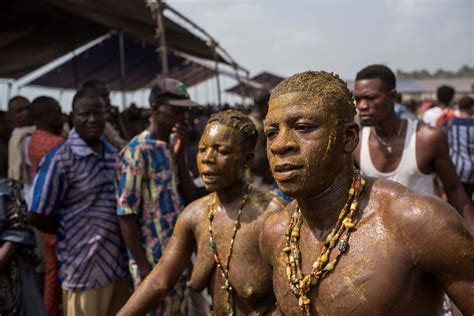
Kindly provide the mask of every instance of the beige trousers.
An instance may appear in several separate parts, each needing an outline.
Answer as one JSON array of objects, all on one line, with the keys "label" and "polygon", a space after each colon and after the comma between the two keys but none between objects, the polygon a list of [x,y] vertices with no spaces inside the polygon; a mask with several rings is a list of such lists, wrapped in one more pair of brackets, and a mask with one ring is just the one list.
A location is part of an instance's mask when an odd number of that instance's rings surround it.
[{"label": "beige trousers", "polygon": [[129,298],[131,291],[131,283],[128,277],[127,277],[116,280],[112,283],[100,288],[78,292],[63,290],[63,298],[64,316],[111,316],[116,314]]}]

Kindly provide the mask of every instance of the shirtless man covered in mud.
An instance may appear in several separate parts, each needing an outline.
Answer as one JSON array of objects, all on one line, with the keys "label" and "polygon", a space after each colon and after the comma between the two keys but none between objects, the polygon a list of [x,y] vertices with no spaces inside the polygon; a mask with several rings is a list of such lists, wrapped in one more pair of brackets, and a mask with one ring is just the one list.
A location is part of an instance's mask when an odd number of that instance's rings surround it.
[{"label": "shirtless man covered in mud", "polygon": [[167,292],[177,282],[193,252],[197,254],[191,279],[188,284],[194,291],[200,291],[207,287],[212,295],[214,315],[262,315],[274,308],[275,300],[272,289],[271,270],[261,257],[259,250],[259,236],[265,215],[272,211],[282,210],[284,203],[271,193],[261,192],[256,188],[249,186],[244,179],[244,171],[250,165],[258,135],[255,126],[249,118],[240,112],[229,110],[212,115],[209,120],[199,144],[199,150],[197,158],[198,168],[206,189],[212,193],[190,204],[179,217],[176,227],[163,256],[158,263],[122,309],[119,315],[142,315],[156,307]]},{"label": "shirtless man covered in mud", "polygon": [[465,315],[474,315],[474,239],[460,215],[450,206],[438,198],[417,194],[394,182],[363,177],[354,168],[351,154],[359,142],[359,128],[354,122],[355,111],[352,96],[345,83],[336,76],[325,72],[305,72],[293,76],[280,83],[272,92],[265,124],[268,158],[273,175],[281,190],[296,199],[282,211],[271,214],[266,218],[260,240],[261,255],[273,269],[273,284],[279,312],[285,315],[422,315],[440,315],[444,290]]}]

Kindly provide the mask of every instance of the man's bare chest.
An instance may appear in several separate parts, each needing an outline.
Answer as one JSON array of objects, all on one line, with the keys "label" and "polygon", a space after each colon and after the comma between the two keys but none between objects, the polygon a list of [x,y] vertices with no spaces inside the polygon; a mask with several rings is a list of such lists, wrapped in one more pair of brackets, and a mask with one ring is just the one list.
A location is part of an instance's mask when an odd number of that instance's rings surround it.
[{"label": "man's bare chest", "polygon": [[[268,264],[264,263],[260,254],[258,240],[259,229],[261,222],[253,221],[251,222],[243,222],[237,232],[233,244],[229,265],[229,279],[230,283],[239,297],[245,298],[250,300],[265,296],[271,288],[271,270]],[[200,269],[193,273],[192,280],[201,280],[209,286],[212,279],[215,290],[220,288],[224,282],[221,269],[217,267],[216,261],[209,247],[209,230],[202,225],[196,239],[198,247],[195,266],[200,267]],[[229,255],[232,237],[233,223],[227,221],[221,222],[216,221],[213,231],[213,234],[219,258],[224,266]]]},{"label": "man's bare chest", "polygon": [[[416,276],[416,269],[407,258],[404,246],[392,239],[391,234],[379,225],[373,225],[355,232],[349,239],[349,249],[342,257],[334,269],[322,279],[322,281],[309,292],[313,314],[316,310],[319,315],[336,315],[355,314],[366,315],[403,307],[400,302],[410,302],[410,291],[419,287],[419,280]],[[301,311],[298,305],[298,300],[290,290],[290,285],[286,275],[287,261],[281,251],[275,253],[273,277],[274,290],[281,313],[287,315],[300,315]],[[319,255],[320,243],[307,243],[301,245],[302,271],[305,275],[309,273],[312,265]]]}]

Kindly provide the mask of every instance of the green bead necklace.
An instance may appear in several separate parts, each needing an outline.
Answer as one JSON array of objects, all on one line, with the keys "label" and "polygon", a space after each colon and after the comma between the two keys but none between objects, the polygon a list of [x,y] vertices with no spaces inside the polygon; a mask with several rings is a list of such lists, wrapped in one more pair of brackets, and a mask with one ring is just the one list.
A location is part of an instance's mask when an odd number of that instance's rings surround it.
[{"label": "green bead necklace", "polygon": [[212,222],[216,213],[215,207],[217,194],[215,193],[211,204],[209,209],[208,216],[209,223],[208,227],[210,236],[209,246],[213,255],[213,257],[219,269],[224,280],[224,284],[221,288],[226,291],[226,301],[225,306],[223,312],[227,315],[235,315],[233,304],[233,295],[232,297],[233,288],[229,280],[229,265],[232,253],[234,242],[236,236],[237,230],[241,227],[240,221],[240,217],[243,209],[245,205],[249,198],[250,190],[250,186],[248,186],[245,193],[242,198],[239,210],[238,211],[237,217],[234,223],[232,237],[230,242],[229,251],[225,264],[223,265],[218,253],[217,246],[213,236]]}]

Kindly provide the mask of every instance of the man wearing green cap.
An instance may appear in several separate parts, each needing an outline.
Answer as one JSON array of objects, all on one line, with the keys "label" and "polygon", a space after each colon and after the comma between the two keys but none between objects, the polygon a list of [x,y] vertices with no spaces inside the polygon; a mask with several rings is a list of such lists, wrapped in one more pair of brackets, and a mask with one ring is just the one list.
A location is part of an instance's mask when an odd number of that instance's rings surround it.
[{"label": "man wearing green cap", "polygon": [[[116,168],[118,181],[118,212],[120,225],[123,237],[129,253],[129,267],[135,287],[142,281],[161,257],[168,240],[171,236],[179,214],[187,203],[191,202],[194,186],[185,157],[186,153],[186,140],[187,134],[186,115],[190,107],[198,105],[189,99],[189,95],[183,83],[170,78],[160,78],[153,83],[150,94],[149,101],[152,110],[149,128],[131,140],[121,152]],[[170,292],[161,308],[155,312],[161,315],[183,315],[185,311],[185,289],[186,277],[183,277],[174,290]]]}]

